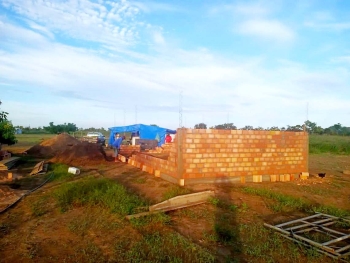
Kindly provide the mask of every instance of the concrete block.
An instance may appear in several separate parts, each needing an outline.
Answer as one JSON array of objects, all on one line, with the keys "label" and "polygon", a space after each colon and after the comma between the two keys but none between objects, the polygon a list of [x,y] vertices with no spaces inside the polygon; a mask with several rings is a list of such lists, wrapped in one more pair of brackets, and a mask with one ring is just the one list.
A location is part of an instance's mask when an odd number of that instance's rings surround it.
[{"label": "concrete block", "polygon": [[253,175],[253,182],[262,182],[262,176],[260,175]]},{"label": "concrete block", "polygon": [[179,185],[182,186],[186,185],[185,184],[185,180],[184,179],[180,179],[179,181]]},{"label": "concrete block", "polygon": [[307,172],[304,172],[300,173],[300,179],[303,180],[307,180],[309,177],[309,173]]}]

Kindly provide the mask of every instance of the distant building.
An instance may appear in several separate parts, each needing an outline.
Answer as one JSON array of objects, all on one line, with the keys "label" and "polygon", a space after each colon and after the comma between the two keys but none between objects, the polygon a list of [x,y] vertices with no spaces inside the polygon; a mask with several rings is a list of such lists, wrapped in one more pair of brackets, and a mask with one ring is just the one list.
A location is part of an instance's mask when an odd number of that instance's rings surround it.
[{"label": "distant building", "polygon": [[22,129],[18,128],[15,128],[15,134],[22,134]]}]

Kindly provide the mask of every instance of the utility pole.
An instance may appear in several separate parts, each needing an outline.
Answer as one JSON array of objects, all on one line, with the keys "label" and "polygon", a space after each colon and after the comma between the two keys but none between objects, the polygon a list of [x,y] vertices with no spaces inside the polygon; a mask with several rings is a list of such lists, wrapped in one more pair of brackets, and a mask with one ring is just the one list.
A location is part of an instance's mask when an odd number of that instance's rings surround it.
[{"label": "utility pole", "polygon": [[306,120],[304,122],[304,133],[306,130],[306,121],[308,121],[308,103],[307,101],[306,110]]},{"label": "utility pole", "polygon": [[125,127],[126,116],[126,112],[124,108],[124,125]]},{"label": "utility pole", "polygon": [[183,124],[182,126],[182,116],[183,118],[182,113],[183,115],[182,107],[182,96],[183,90],[180,90],[179,97],[179,128],[182,128]]}]

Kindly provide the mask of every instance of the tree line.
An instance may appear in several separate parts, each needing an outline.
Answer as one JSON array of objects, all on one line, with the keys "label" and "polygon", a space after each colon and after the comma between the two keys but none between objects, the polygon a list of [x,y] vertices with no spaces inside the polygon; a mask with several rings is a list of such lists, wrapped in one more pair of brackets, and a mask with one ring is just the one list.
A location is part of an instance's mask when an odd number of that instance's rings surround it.
[{"label": "tree line", "polygon": [[[339,123],[333,125],[327,128],[323,128],[316,123],[308,120],[301,125],[292,125],[294,126],[287,125],[287,127],[280,127],[274,126],[265,128],[261,127],[255,127],[248,125],[241,128],[237,128],[233,123],[227,123],[216,125],[209,127],[209,129],[216,129],[235,130],[239,129],[240,130],[255,130],[290,131],[306,131],[310,134],[316,134],[323,135],[321,134],[333,135],[337,135],[350,136],[350,127],[343,126]],[[194,129],[208,129],[207,125],[204,123],[199,123],[194,126]]]},{"label": "tree line", "polygon": [[[343,126],[339,123],[333,125],[327,128],[323,128],[316,123],[308,120],[303,123],[305,124],[297,125],[287,125],[287,127],[281,127],[273,126],[265,128],[261,127],[254,127],[250,125],[247,125],[241,128],[239,128],[232,123],[227,123],[216,125],[209,127],[204,123],[199,123],[193,126],[196,129],[214,129],[237,130],[259,130],[282,131],[306,131],[310,134],[316,134],[323,135],[321,134],[334,135],[341,135],[350,136],[350,127]],[[22,129],[22,133],[29,134],[45,133],[52,134],[57,134],[65,132],[67,133],[84,132],[88,132],[97,131],[105,134],[109,132],[102,127],[100,128],[93,128],[93,127],[85,129],[79,128],[73,123],[66,123],[62,124],[54,125],[54,122],[50,122],[49,126],[45,126],[37,128],[18,126],[15,127]]]},{"label": "tree line", "polygon": [[92,127],[84,129],[82,128],[78,128],[76,124],[72,123],[68,123],[60,124],[55,125],[54,122],[50,122],[48,126],[38,127],[32,127],[28,126],[24,127],[25,126],[17,126],[15,127],[21,129],[22,133],[25,134],[57,134],[62,133],[89,132],[100,132],[104,133],[108,131],[102,127],[100,128],[96,128]]}]

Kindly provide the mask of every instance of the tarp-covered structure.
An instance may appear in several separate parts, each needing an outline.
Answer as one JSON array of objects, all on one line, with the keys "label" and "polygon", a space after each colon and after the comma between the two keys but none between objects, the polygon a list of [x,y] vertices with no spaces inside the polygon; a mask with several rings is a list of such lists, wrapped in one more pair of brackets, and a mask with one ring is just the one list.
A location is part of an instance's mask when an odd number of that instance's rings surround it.
[{"label": "tarp-covered structure", "polygon": [[157,140],[158,142],[158,146],[160,146],[165,143],[165,137],[167,133],[172,134],[176,134],[176,130],[173,130],[156,126],[140,124],[135,124],[133,125],[123,126],[113,127],[109,128],[110,131],[109,144],[112,144],[114,140],[114,136],[117,132],[118,133],[122,135],[123,132],[134,133],[138,133],[141,140],[142,139],[146,139]]}]

